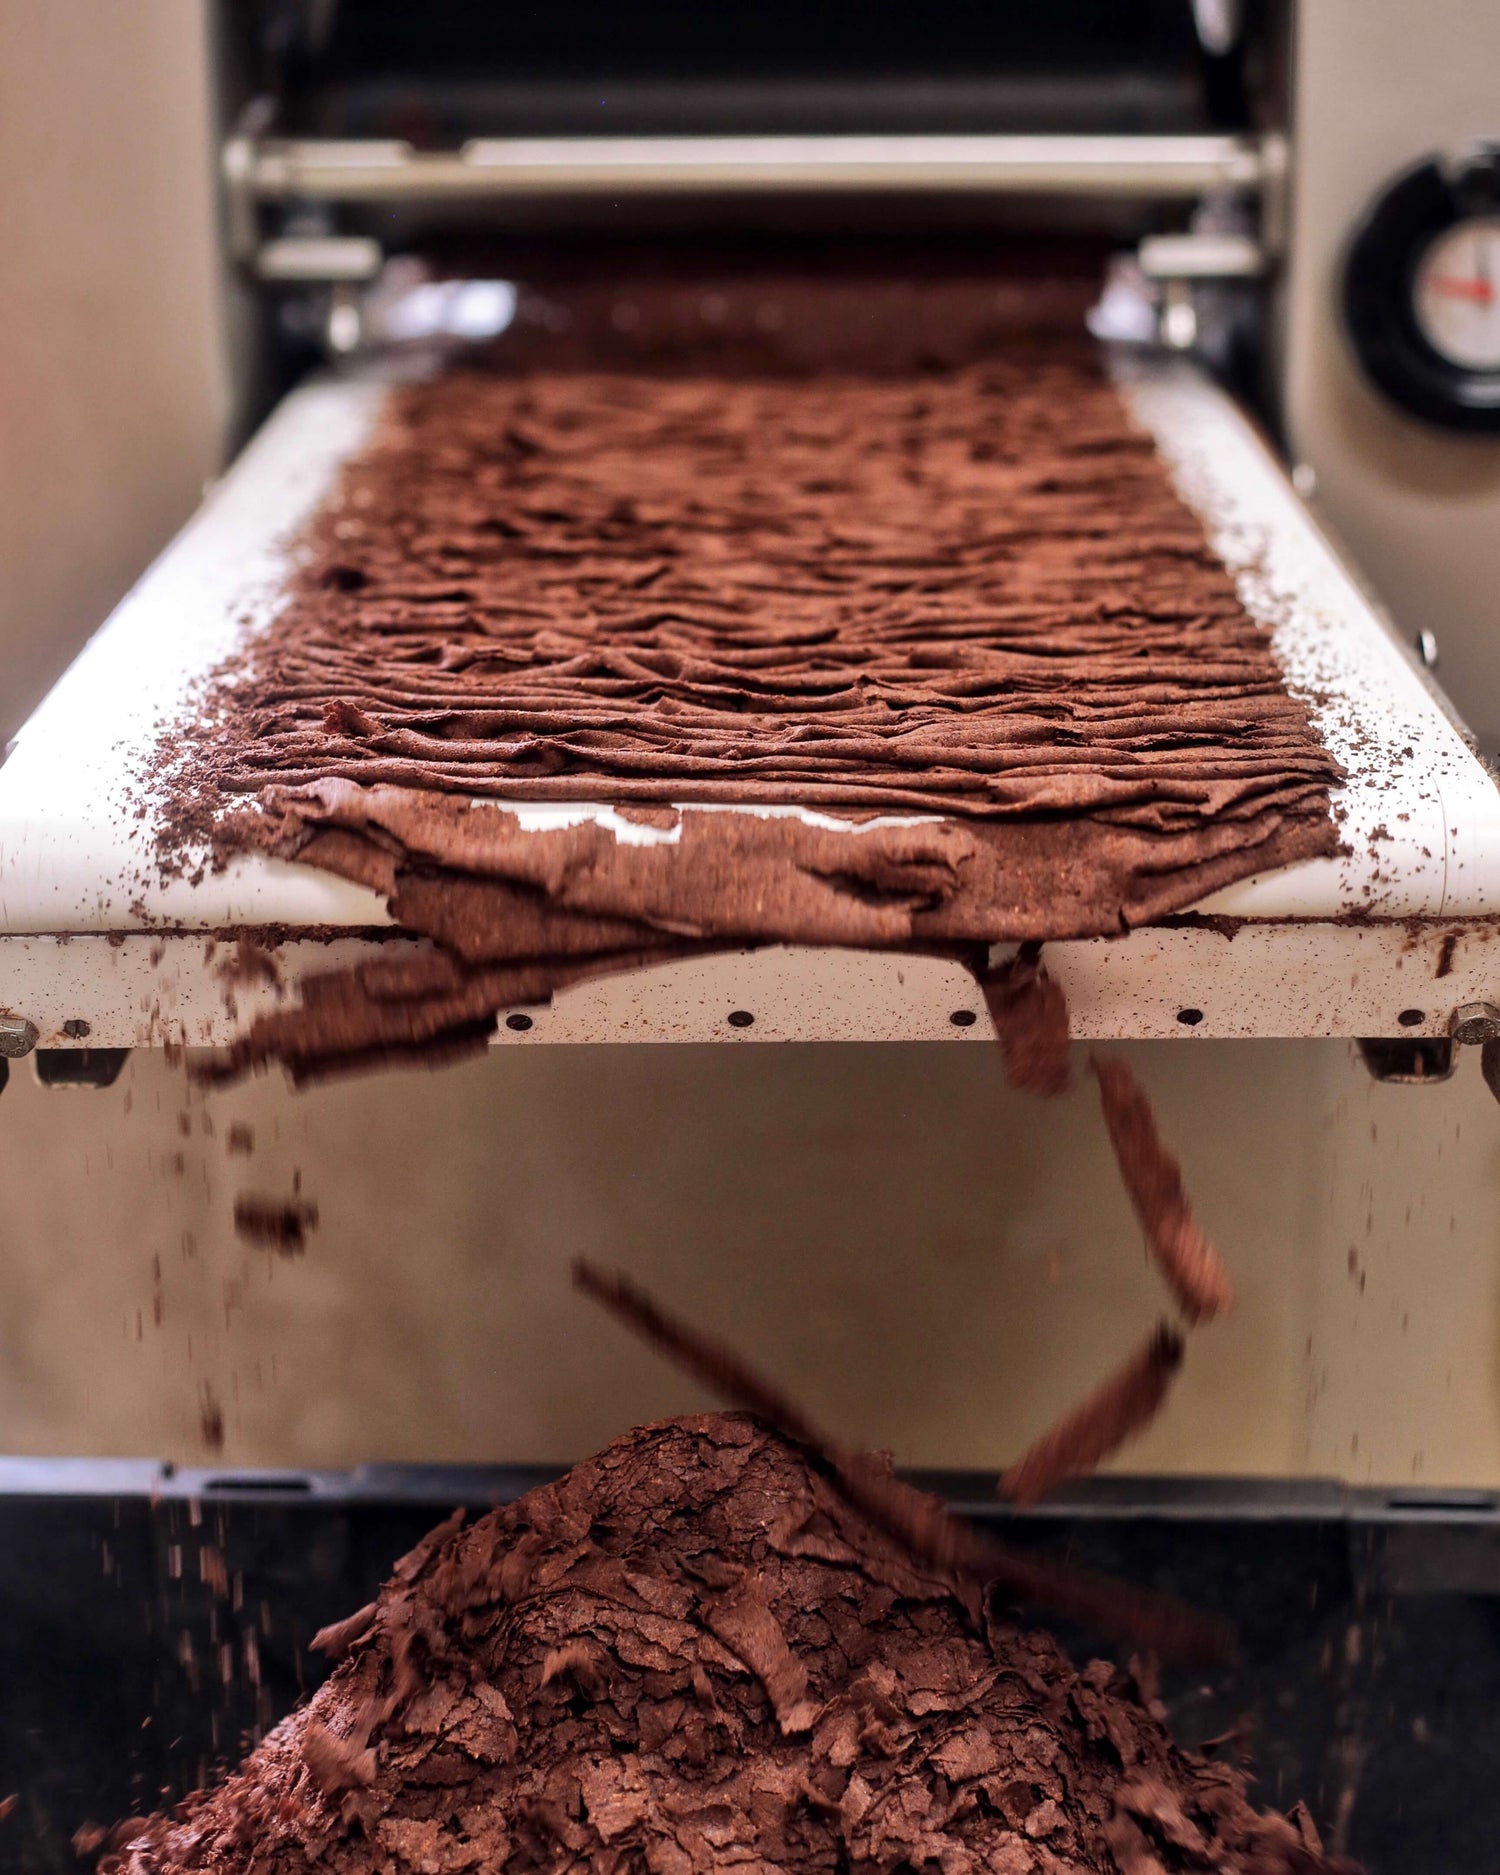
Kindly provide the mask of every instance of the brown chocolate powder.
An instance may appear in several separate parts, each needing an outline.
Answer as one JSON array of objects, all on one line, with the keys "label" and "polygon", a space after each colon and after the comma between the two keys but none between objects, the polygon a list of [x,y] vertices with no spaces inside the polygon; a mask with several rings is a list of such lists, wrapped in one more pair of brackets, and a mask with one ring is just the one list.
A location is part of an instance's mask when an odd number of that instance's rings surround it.
[{"label": "brown chocolate powder", "polygon": [[953,1875],[1337,1875],[1306,1816],[1256,1811],[1238,1771],[1177,1750],[1127,1678],[1100,1660],[1077,1671],[1047,1635],[1018,1626],[997,1606],[976,1619],[965,1604],[862,1516],[805,1453],[745,1417],[702,1415],[632,1432],[555,1484],[467,1525],[456,1515],[402,1563],[374,1606],[354,1619],[331,1679],[219,1786],[133,1828],[117,1852],[128,1875],[278,1871],[278,1875],[568,1868],[696,1875],[719,1869],[822,1871],[941,1868]]}]

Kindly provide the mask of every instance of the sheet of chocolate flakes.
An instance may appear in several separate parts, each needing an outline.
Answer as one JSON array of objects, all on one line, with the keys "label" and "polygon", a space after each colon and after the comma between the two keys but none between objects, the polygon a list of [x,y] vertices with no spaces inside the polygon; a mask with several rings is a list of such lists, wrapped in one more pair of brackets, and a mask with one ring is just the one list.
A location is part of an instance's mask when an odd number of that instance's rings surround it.
[{"label": "sheet of chocolate flakes", "polygon": [[1098,1660],[1077,1671],[1052,1640],[992,1606],[975,1618],[949,1586],[863,1517],[805,1451],[743,1416],[704,1415],[633,1431],[560,1481],[468,1524],[457,1513],[400,1562],[376,1603],[322,1637],[341,1662],[311,1701],[275,1728],[235,1774],[168,1815],[126,1825],[106,1866],[139,1875],[193,1871],[416,1875],[554,1869],[693,1875],[711,1871],[935,1870],[962,1875],[1336,1875],[1305,1812],[1258,1812],[1237,1770],[1175,1748],[1131,1677]]},{"label": "sheet of chocolate flakes", "polygon": [[[402,387],[306,533],[285,604],[172,727],[162,839],[167,864],[205,833],[222,853],[254,846],[362,881],[385,896],[399,925],[437,940],[436,959],[358,969],[256,1025],[225,1066],[230,1073],[278,1057],[301,1079],[368,1058],[481,1045],[497,1010],[588,975],[702,948],[773,942],[930,949],[1120,933],[1251,872],[1335,849],[1328,791],[1338,771],[1146,434],[1135,428],[1082,326],[1079,282],[995,276],[827,284],[765,276],[581,291],[481,361]],[[646,824],[631,844],[592,824],[527,833],[502,803],[575,800],[613,803]],[[766,805],[815,807],[835,824],[736,811]]]}]

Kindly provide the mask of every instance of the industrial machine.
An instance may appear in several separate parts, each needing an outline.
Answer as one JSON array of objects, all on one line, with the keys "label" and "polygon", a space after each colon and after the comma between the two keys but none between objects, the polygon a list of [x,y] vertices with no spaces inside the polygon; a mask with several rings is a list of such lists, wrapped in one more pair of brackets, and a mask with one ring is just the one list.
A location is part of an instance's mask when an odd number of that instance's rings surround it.
[{"label": "industrial machine", "polygon": [[[108,1084],[130,1048],[220,1046],[309,973],[393,943],[383,900],[326,874],[261,858],[163,880],[138,799],[161,726],[279,598],[292,542],[412,361],[479,339],[502,344],[530,292],[534,256],[734,234],[745,242],[945,239],[977,252],[1042,232],[1100,244],[1113,255],[1092,320],[1117,379],[1348,774],[1336,798],[1345,851],[1231,886],[1166,925],[1046,948],[1079,1038],[1354,1038],[1379,1079],[1442,1081],[1464,1046],[1482,1046],[1500,1094],[1500,798],[1489,757],[1500,745],[1500,612],[1500,174],[1500,19],[1454,0],[1430,8],[1421,51],[1443,84],[1391,62],[1400,5],[1339,0],[1142,0],[1136,5],[969,6],[893,7],[504,7],[473,0],[232,0],[217,10],[226,324],[247,447],[19,735],[0,771],[0,1067],[32,1054],[44,1082]],[[1488,1867],[1494,1800],[1475,1785],[1495,1666],[1500,1508],[1491,1494],[1220,1488],[1112,1479],[1012,1521],[1212,1602],[1243,1621],[1247,1655],[1225,1678],[1168,1685],[1177,1721],[1200,1739],[1261,1702],[1257,1747],[1273,1795],[1315,1790],[1342,1842],[1380,1873]],[[427,1511],[521,1489],[520,1473],[296,1479],[93,1469],[0,1472],[15,1554],[47,1558],[46,1631],[61,1630],[104,1543],[120,1568],[71,1662],[138,1650],[138,1685],[174,1717],[112,1766],[121,1811],[182,1782],[295,1693],[299,1646],[321,1621],[355,1605]],[[497,1046],[616,1041],[990,1041],[971,978],[944,960],[774,948],[580,985],[498,1027]],[[278,1595],[284,1614],[256,1643],[265,1676],[199,1702],[201,1661],[226,1640],[193,1572],[206,1515],[238,1570],[244,1607]],[[226,994],[219,946],[242,932],[269,939],[277,969]],[[1453,1741],[1440,1768],[1403,1783],[1416,1719]],[[115,1621],[123,1595],[164,1611],[149,1636]],[[958,1503],[978,1501],[974,1479],[935,1480]],[[125,1697],[102,1713],[99,1753],[129,1707]],[[82,1778],[53,1766],[59,1815]],[[14,1673],[35,1671],[30,1641],[15,1641]],[[53,1840],[16,1866],[51,1866]],[[181,1739],[211,1710],[215,1735]],[[604,802],[569,806],[611,824]]]}]

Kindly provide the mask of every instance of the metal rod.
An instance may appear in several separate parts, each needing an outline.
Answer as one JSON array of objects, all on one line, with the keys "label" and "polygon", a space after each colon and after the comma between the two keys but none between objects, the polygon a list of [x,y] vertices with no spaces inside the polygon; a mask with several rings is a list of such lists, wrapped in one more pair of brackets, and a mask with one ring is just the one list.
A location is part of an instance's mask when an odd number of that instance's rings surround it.
[{"label": "metal rod", "polygon": [[1224,136],[1085,136],[924,135],[920,136],[762,136],[471,140],[455,153],[420,152],[401,141],[232,140],[224,150],[225,172],[237,188],[260,200],[409,201],[613,193],[898,192],[1101,195],[1142,199],[1191,198],[1220,187],[1258,190],[1275,172],[1275,153],[1261,140]]}]

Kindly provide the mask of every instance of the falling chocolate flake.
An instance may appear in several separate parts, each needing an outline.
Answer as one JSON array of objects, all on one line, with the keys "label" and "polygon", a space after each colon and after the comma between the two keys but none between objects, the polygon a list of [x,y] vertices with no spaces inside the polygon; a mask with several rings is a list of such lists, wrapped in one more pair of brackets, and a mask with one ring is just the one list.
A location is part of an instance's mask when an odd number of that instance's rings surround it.
[{"label": "falling chocolate flake", "polygon": [[1208,1320],[1232,1307],[1234,1290],[1218,1254],[1196,1225],[1184,1190],[1179,1163],[1161,1139],[1149,1101],[1130,1068],[1118,1057],[1095,1057],[1090,1064],[1099,1084],[1102,1107],[1117,1163],[1152,1253],[1172,1289],[1185,1319],[1192,1323]]},{"label": "falling chocolate flake", "polygon": [[371,1630],[377,1611],[377,1604],[372,1602],[352,1615],[318,1630],[310,1644],[311,1649],[332,1661],[340,1660]]},{"label": "falling chocolate flake", "polygon": [[704,1414],[630,1432],[560,1480],[468,1524],[453,1523],[381,1592],[365,1635],[310,1700],[273,1729],[236,1771],[117,1841],[120,1874],[345,1875],[574,1870],[719,1875],[774,1869],[793,1875],[941,1868],[959,1875],[1144,1875],[1148,1869],[1264,1875],[1353,1875],[1318,1849],[1309,1825],[1255,1808],[1237,1771],[1178,1750],[1126,1675],[1101,1660],[1078,1670],[1047,1634],[998,1619],[976,1628],[963,1601],[868,1520],[811,1454],[743,1416]]},{"label": "falling chocolate flake", "polygon": [[213,1453],[221,1452],[225,1439],[225,1422],[222,1406],[211,1382],[205,1381],[201,1389],[200,1406],[200,1435],[205,1448]]},{"label": "falling chocolate flake", "polygon": [[979,981],[1001,1045],[1010,1084],[1020,1090],[1051,1098],[1065,1092],[1070,1083],[1069,1026],[1066,998],[1060,985],[1043,968],[1039,944],[1024,944],[1015,957],[994,970],[981,972]]},{"label": "falling chocolate flake", "polygon": [[301,1743],[303,1760],[315,1784],[326,1801],[345,1791],[369,1786],[374,1783],[377,1769],[377,1753],[360,1738],[341,1738],[316,1720],[311,1720],[304,1729]]},{"label": "falling chocolate flake", "polygon": [[254,1130],[248,1123],[237,1121],[230,1124],[226,1137],[226,1150],[231,1155],[250,1155],[254,1149]]},{"label": "falling chocolate flake", "polygon": [[1021,1459],[1006,1469],[1000,1481],[1001,1494],[1023,1505],[1037,1501],[1066,1479],[1086,1474],[1149,1424],[1160,1408],[1183,1357],[1183,1339],[1168,1323],[1161,1323],[1145,1345],[1073,1411],[1065,1415],[1039,1439]]},{"label": "falling chocolate flake", "polygon": [[247,1242],[270,1249],[285,1258],[301,1255],[305,1251],[307,1233],[318,1225],[319,1213],[316,1203],[300,1200],[281,1200],[242,1194],[235,1198],[233,1217],[235,1232]]},{"label": "falling chocolate flake", "polygon": [[724,1344],[668,1316],[650,1296],[621,1272],[608,1275],[580,1259],[574,1266],[575,1285],[602,1303],[702,1384],[808,1449],[826,1466],[853,1507],[904,1548],[917,1567],[950,1584],[973,1612],[981,1608],[987,1587],[995,1587],[1015,1601],[1045,1607],[1113,1639],[1128,1641],[1174,1659],[1220,1660],[1233,1651],[1234,1634],[1225,1622],[1204,1616],[1175,1600],[1038,1555],[1011,1550],[951,1515],[940,1501],[895,1478],[887,1460],[842,1449]]}]

